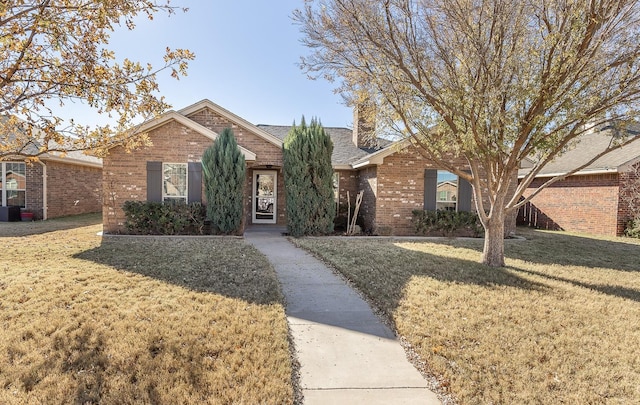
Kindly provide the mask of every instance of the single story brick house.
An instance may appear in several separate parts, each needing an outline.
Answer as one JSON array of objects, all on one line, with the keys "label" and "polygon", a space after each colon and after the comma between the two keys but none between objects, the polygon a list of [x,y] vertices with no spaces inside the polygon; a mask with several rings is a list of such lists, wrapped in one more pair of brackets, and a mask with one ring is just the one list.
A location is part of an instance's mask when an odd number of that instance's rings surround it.
[{"label": "single story brick house", "polygon": [[[545,188],[520,210],[517,219],[518,223],[544,229],[569,231],[612,236],[623,235],[627,222],[631,217],[630,209],[624,198],[632,181],[637,181],[637,169],[640,164],[640,136],[633,131],[628,135],[637,138],[633,142],[604,156],[578,172]],[[581,141],[573,148],[545,167],[528,188],[525,196],[530,195],[539,186],[551,178],[573,170],[604,150],[611,141],[612,128],[605,127],[600,130],[595,130],[582,136]],[[528,172],[526,161],[519,175],[520,179]]]},{"label": "single story brick house", "polygon": [[19,220],[19,213],[16,219],[16,212],[23,211],[32,212],[34,219],[46,219],[102,211],[102,160],[79,152],[70,152],[64,157],[51,153],[40,156],[39,161],[34,163],[26,163],[23,158],[15,157],[0,161],[0,221]]},{"label": "single story brick house", "polygon": [[[113,147],[104,159],[103,186],[105,193],[103,220],[105,233],[117,233],[124,229],[124,215],[122,204],[127,200],[148,201],[162,201],[178,199],[188,202],[203,201],[204,194],[200,161],[203,153],[214,141],[221,130],[228,127],[232,129],[247,163],[245,195],[244,227],[256,224],[286,225],[282,146],[291,126],[255,125],[206,99],[178,111],[170,111],[142,125],[139,131],[147,133],[153,145],[128,153],[121,147]],[[360,211],[360,222],[364,231],[374,234],[397,235],[413,235],[415,231],[411,220],[413,209],[473,210],[471,186],[450,173],[443,171],[420,155],[408,141],[372,141],[362,128],[356,112],[354,119],[355,129],[324,127],[335,145],[332,157],[336,203],[345,210],[348,190],[353,208],[356,193],[363,191],[364,195]],[[438,192],[438,183],[447,182],[446,192]],[[516,226],[514,220],[507,228],[512,229]]]}]

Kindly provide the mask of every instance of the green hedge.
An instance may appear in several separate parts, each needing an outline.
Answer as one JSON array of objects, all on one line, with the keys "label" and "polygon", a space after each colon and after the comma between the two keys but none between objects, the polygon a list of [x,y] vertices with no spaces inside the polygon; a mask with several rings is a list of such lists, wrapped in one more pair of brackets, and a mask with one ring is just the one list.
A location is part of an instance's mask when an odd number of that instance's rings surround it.
[{"label": "green hedge", "polygon": [[484,231],[477,214],[472,212],[462,212],[443,210],[432,211],[414,210],[412,219],[415,229],[418,234],[426,235],[441,234],[445,236],[467,236],[480,237]]},{"label": "green hedge", "polygon": [[205,224],[206,210],[205,206],[200,203],[193,203],[187,204],[180,202],[164,203],[156,202],[126,201],[123,206],[125,214],[125,226],[128,234],[159,235],[199,235],[208,233]]}]

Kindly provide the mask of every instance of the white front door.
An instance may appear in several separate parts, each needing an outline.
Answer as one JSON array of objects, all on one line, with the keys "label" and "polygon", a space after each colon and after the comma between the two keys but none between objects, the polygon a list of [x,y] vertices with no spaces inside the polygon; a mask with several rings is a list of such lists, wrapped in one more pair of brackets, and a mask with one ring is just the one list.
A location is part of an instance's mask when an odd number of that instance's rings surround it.
[{"label": "white front door", "polygon": [[262,171],[253,171],[253,189],[252,198],[253,202],[252,211],[252,223],[275,224],[277,218],[276,214],[277,210],[277,171],[271,170],[266,170]]}]

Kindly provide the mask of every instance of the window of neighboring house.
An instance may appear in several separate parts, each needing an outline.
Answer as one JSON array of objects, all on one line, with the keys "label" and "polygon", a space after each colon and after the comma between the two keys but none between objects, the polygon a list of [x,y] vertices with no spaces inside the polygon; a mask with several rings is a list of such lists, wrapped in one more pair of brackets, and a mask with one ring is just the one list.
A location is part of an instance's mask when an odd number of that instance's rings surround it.
[{"label": "window of neighboring house", "polygon": [[459,177],[447,171],[439,170],[437,172],[437,187],[438,199],[436,202],[436,210],[458,211],[457,210],[458,180]]},{"label": "window of neighboring house", "polygon": [[174,202],[181,201],[186,203],[188,195],[187,168],[187,163],[163,163],[162,169],[163,177],[163,193],[162,198],[164,202]]},{"label": "window of neighboring house", "polygon": [[0,164],[0,193],[2,206],[18,206],[22,208],[26,208],[26,164],[21,162],[4,162]]},{"label": "window of neighboring house", "polygon": [[431,210],[466,211],[471,211],[471,185],[466,181],[461,179],[453,173],[443,170],[425,169],[424,186],[424,210]]}]

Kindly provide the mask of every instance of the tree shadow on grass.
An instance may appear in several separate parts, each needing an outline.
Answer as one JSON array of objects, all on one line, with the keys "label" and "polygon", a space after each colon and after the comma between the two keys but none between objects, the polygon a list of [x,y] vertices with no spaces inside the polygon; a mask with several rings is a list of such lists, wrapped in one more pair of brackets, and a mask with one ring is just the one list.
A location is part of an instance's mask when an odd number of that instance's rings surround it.
[{"label": "tree shadow on grass", "polygon": [[266,259],[252,247],[235,238],[162,237],[105,237],[99,247],[82,252],[75,257],[109,266],[117,270],[138,274],[198,292],[209,292],[258,304],[282,303],[282,297],[275,274]]},{"label": "tree shadow on grass", "polygon": [[574,235],[561,232],[545,232],[518,228],[519,233],[525,237],[527,241],[507,241],[505,252],[506,257],[541,264],[551,264],[581,266],[592,268],[599,268],[635,272],[640,271],[640,244],[635,240],[623,238],[611,239]]},{"label": "tree shadow on grass", "polygon": [[640,290],[614,285],[600,284],[590,283],[547,274],[531,270],[513,267],[516,271],[541,277],[552,280],[566,283],[596,291],[609,295],[616,296],[620,298],[633,300],[639,302],[640,302]]},{"label": "tree shadow on grass", "polygon": [[[106,372],[109,362],[107,356],[104,352],[104,337],[100,332],[96,332],[88,325],[75,325],[70,327],[63,333],[58,333],[50,339],[51,346],[47,356],[43,357],[40,362],[34,362],[28,367],[21,367],[9,373],[8,377],[12,378],[11,373],[16,373],[15,379],[20,382],[22,390],[29,392],[33,391],[44,378],[51,374],[66,375],[74,375],[75,392],[67,395],[73,395],[73,403],[83,404],[98,403],[100,399],[106,377]],[[63,401],[72,400],[72,398],[57,398]]]},{"label": "tree shadow on grass", "polygon": [[517,274],[508,268],[491,268],[472,260],[443,256],[425,251],[415,250],[401,244],[392,243],[386,244],[378,251],[372,251],[365,240],[352,240],[350,248],[364,253],[360,254],[339,254],[340,247],[334,252],[331,247],[320,245],[316,246],[315,254],[337,268],[358,289],[371,299],[390,319],[404,297],[406,288],[414,277],[427,277],[441,282],[492,288],[501,288],[506,287],[527,290],[542,290],[550,288],[545,284],[533,281]]},{"label": "tree shadow on grass", "polygon": [[[559,231],[555,232],[542,231],[518,227],[518,235],[523,236],[526,240],[510,239],[505,240],[505,258],[520,260],[533,263],[551,265],[581,266],[595,269],[599,268],[633,272],[640,271],[640,244],[636,240],[625,238],[607,239],[596,237],[574,235]],[[481,240],[443,239],[442,241],[432,240],[428,242],[466,248],[482,252],[483,245]]]}]

